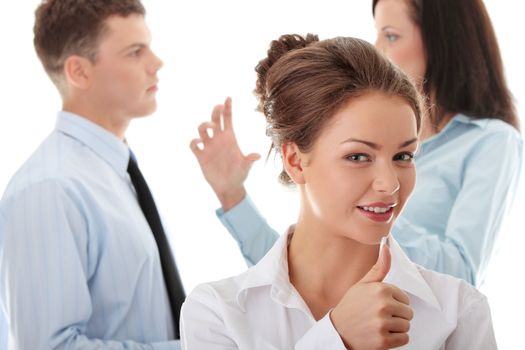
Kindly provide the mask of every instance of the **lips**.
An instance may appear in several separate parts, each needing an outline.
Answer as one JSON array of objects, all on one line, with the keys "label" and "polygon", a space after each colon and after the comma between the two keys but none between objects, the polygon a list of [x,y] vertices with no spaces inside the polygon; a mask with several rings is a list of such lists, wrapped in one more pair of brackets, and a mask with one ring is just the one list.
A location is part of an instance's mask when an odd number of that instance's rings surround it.
[{"label": "lips", "polygon": [[394,208],[396,205],[396,203],[392,203],[388,204],[384,203],[372,203],[362,206],[357,206],[358,210],[365,216],[370,219],[377,222],[388,222],[392,217],[394,212]]},{"label": "lips", "polygon": [[156,81],[145,91],[150,92],[156,92],[158,89],[158,80]]}]

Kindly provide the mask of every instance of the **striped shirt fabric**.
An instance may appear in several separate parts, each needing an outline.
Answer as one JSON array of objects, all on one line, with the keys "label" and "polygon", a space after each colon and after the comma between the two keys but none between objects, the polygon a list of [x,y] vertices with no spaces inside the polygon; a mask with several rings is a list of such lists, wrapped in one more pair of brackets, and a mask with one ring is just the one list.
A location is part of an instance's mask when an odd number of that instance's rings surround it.
[{"label": "striped shirt fabric", "polygon": [[104,129],[82,117],[65,112],[59,112],[55,129],[11,180],[0,203],[0,298],[2,308],[9,322],[9,348],[38,350],[51,349],[179,349],[179,342],[174,340],[174,329],[160,263],[158,249],[149,226],[140,208],[127,171],[130,151],[125,143]]}]

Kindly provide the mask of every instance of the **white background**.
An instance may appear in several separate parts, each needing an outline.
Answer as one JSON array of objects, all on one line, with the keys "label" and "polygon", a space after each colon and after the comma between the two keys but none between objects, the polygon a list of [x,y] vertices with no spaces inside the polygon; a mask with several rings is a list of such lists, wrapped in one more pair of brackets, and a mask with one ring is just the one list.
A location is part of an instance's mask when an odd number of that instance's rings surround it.
[{"label": "white background", "polygon": [[[254,66],[265,54],[270,41],[285,33],[316,33],[322,38],[337,36],[354,36],[373,41],[375,36],[370,0],[274,1],[158,1],[148,0],[144,3],[148,11],[147,21],[153,34],[153,48],[166,64],[161,71],[158,98],[159,108],[153,116],[134,122],[128,131],[127,138],[137,156],[171,234],[177,260],[188,293],[199,283],[222,278],[244,271],[245,264],[233,240],[215,217],[218,202],[207,185],[188,146],[191,139],[197,136],[196,128],[200,122],[208,119],[213,105],[222,102],[227,95],[234,97],[234,124],[244,152],[257,152],[265,156],[270,144],[264,133],[265,124],[263,116],[255,112],[256,100],[252,93],[255,81]],[[54,127],[55,113],[61,108],[60,97],[42,69],[32,46],[33,14],[39,0],[11,1],[0,13],[0,192],[4,189],[14,172]],[[522,345],[525,307],[525,292],[523,247],[525,243],[522,214],[525,208],[522,185],[513,212],[507,219],[500,236],[499,248],[492,261],[486,283],[480,288],[488,296],[500,349],[515,349]],[[523,29],[519,24],[522,12],[515,9],[521,2],[506,0],[489,0],[486,4],[494,24],[502,53],[508,81],[517,101],[519,115],[523,116],[524,89],[521,81],[525,75],[525,55],[519,47],[523,41]],[[247,187],[253,199],[272,225],[281,232],[294,221],[297,211],[296,193],[278,185],[279,161],[271,157],[266,163],[262,160],[256,163],[247,182]]]}]

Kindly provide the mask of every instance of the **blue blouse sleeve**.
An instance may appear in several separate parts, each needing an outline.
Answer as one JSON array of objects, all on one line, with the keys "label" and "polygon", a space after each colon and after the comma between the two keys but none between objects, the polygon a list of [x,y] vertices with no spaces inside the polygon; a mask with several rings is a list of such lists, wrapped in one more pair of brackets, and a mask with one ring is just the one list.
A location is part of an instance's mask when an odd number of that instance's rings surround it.
[{"label": "blue blouse sleeve", "polygon": [[271,228],[247,195],[239,204],[226,212],[221,209],[216,210],[217,216],[228,230],[232,236],[237,242],[245,260],[249,266],[255,265],[272,247],[279,237],[278,233]]}]

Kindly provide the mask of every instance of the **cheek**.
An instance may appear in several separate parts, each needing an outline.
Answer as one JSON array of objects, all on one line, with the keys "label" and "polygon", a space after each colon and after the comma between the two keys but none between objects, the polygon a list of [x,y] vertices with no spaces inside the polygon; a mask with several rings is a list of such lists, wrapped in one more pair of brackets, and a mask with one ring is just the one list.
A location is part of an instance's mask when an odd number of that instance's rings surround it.
[{"label": "cheek", "polygon": [[421,48],[415,47],[410,43],[404,42],[392,48],[387,53],[387,57],[397,66],[411,78],[417,81],[421,80],[424,77],[426,65],[424,54]]},{"label": "cheek", "polygon": [[371,186],[371,180],[367,170],[363,168],[356,168],[344,167],[339,171],[324,175],[324,179],[325,186],[329,187],[327,190],[327,199],[328,205],[336,212],[346,214],[354,209],[358,205],[359,205],[365,195],[369,190]]},{"label": "cheek", "polygon": [[390,50],[387,55],[390,60],[397,66],[406,73],[409,74],[411,73],[413,65],[412,63],[413,59],[413,53],[407,48],[405,44],[400,44]]},{"label": "cheek", "polygon": [[117,63],[108,70],[102,73],[107,85],[128,93],[135,89],[136,89],[137,85],[141,84],[142,80],[140,76],[138,76],[136,71],[128,68],[126,64],[120,62]]},{"label": "cheek", "polygon": [[340,215],[346,213],[357,205],[359,201],[367,191],[369,187],[369,181],[363,169],[352,169],[343,165],[336,168],[332,163],[332,167],[321,167],[316,170],[315,174],[310,172],[307,183],[309,200],[313,208],[317,214],[326,217],[331,217]]},{"label": "cheek", "polygon": [[400,201],[404,205],[410,196],[415,186],[416,182],[416,170],[414,166],[410,168],[404,169],[400,172],[399,178],[400,188]]}]

